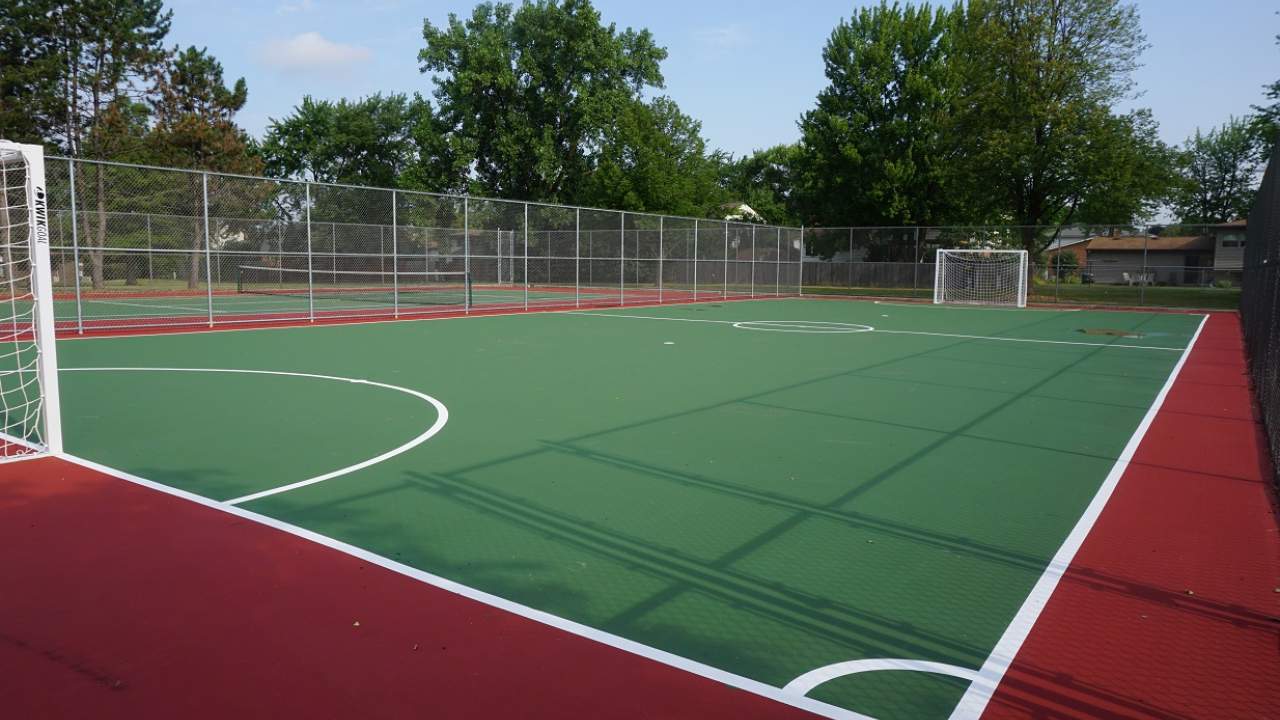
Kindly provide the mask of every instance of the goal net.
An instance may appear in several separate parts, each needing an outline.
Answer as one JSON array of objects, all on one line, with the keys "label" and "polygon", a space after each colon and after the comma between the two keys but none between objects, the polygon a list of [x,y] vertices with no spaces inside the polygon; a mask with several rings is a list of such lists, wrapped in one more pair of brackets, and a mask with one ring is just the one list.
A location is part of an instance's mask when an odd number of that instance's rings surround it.
[{"label": "goal net", "polygon": [[1022,307],[1026,305],[1028,275],[1028,253],[1024,250],[978,250],[938,249],[936,258],[934,296],[935,304],[999,305]]},{"label": "goal net", "polygon": [[15,144],[0,140],[0,462],[62,451],[57,384],[47,202],[41,146]]}]

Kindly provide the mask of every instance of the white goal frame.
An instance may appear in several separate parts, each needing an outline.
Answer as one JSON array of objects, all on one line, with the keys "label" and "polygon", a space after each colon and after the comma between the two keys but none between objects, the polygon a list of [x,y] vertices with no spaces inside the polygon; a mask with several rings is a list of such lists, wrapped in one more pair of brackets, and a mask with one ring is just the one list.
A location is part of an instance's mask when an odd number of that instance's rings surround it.
[{"label": "white goal frame", "polygon": [[938,249],[936,255],[934,293],[934,304],[992,305],[1024,308],[1027,303],[1027,292],[1029,280],[1029,252],[1024,250],[990,249]]},{"label": "white goal frame", "polygon": [[1,462],[63,453],[63,443],[58,380],[47,195],[43,149],[41,145],[21,144],[0,140],[0,217],[0,294],[3,298],[0,325],[0,346],[5,357],[0,367],[0,382],[7,395],[16,394],[15,387],[21,387],[24,399],[22,426],[31,425],[21,438],[12,433],[11,409],[6,398],[5,423],[0,429]]}]

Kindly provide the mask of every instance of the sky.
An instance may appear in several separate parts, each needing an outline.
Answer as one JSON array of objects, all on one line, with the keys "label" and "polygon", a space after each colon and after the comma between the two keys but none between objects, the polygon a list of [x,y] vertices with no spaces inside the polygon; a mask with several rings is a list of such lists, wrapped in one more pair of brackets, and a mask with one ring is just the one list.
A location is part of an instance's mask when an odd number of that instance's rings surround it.
[{"label": "sky", "polygon": [[[169,44],[204,46],[222,62],[229,82],[244,76],[250,96],[237,121],[259,138],[274,118],[285,118],[306,94],[319,99],[355,98],[379,92],[430,93],[433,85],[417,64],[424,18],[443,26],[450,13],[468,15],[476,0],[168,0],[173,16]],[[738,155],[798,139],[797,121],[825,85],[821,51],[834,26],[864,3],[853,0],[594,0],[606,23],[650,30],[670,55],[662,66],[665,90],[686,113],[701,121],[710,146]],[[1206,130],[1263,102],[1263,86],[1280,78],[1279,0],[1137,0],[1149,48],[1142,57],[1143,67],[1134,75],[1140,94],[1120,109],[1151,107],[1166,142],[1181,143],[1198,128]]]}]

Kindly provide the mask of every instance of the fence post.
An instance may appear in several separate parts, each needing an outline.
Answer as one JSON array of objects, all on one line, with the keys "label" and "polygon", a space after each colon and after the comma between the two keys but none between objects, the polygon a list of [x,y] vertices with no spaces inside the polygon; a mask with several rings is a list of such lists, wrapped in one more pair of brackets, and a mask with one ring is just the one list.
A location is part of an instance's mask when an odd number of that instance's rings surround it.
[{"label": "fence post", "polygon": [[915,297],[918,293],[918,272],[921,261],[919,241],[920,239],[920,227],[917,225],[914,229],[913,273],[913,289],[912,296]]},{"label": "fence post", "polygon": [[729,266],[728,256],[729,240],[729,224],[727,220],[724,223],[724,261],[723,277],[722,298],[727,299],[728,295],[727,290]]},{"label": "fence post", "polygon": [[1145,305],[1145,292],[1146,278],[1148,259],[1148,252],[1149,238],[1144,234],[1143,263],[1141,271],[1139,275],[1139,306]]},{"label": "fence post", "polygon": [[780,277],[782,264],[781,259],[781,226],[776,229],[776,243],[777,245],[775,255],[775,296],[780,296]]},{"label": "fence post", "polygon": [[202,200],[205,249],[205,264],[207,299],[208,323],[211,328],[214,324],[213,305],[213,278],[211,270],[211,247],[209,218],[208,173],[202,171]]},{"label": "fence post", "polygon": [[849,243],[847,263],[847,281],[846,288],[853,288],[853,274],[852,270],[853,266],[854,228],[850,226],[849,231]]},{"label": "fence post", "polygon": [[[391,192],[392,258],[393,300],[393,317],[399,318],[398,273],[398,200],[397,192],[394,188]],[[466,284],[464,280],[464,303],[465,301]],[[424,284],[428,279],[424,276]],[[380,243],[381,241],[381,230],[380,232]]]},{"label": "fence post", "polygon": [[625,307],[625,224],[626,212],[620,212],[620,241],[619,245],[620,251],[619,255],[620,271],[620,279],[619,283],[620,297],[620,305]]},{"label": "fence post", "polygon": [[693,299],[696,301],[698,297],[697,268],[698,270],[698,250],[699,222],[696,218],[694,221],[694,244],[692,256],[693,274]]},{"label": "fence post", "polygon": [[[464,284],[468,283],[470,279],[470,263],[469,240],[469,197],[464,196],[464,277]],[[464,311],[469,314],[470,310],[469,303],[464,301]],[[527,241],[526,243],[526,257],[527,255]],[[527,272],[527,260],[526,262],[526,274]],[[525,279],[527,283],[527,275]]]},{"label": "fence post", "polygon": [[148,280],[154,282],[153,265],[153,243],[152,234],[151,215],[149,212],[146,216],[147,246],[148,248],[147,258],[148,262]]},{"label": "fence post", "polygon": [[315,318],[314,295],[313,256],[312,228],[311,219],[311,183],[307,182],[304,186],[305,192],[305,214],[306,232],[308,295],[308,316],[309,322],[314,322]]},{"label": "fence post", "polygon": [[580,266],[581,262],[580,239],[580,209],[575,207],[575,293],[575,308],[580,308]]},{"label": "fence post", "polygon": [[525,251],[524,254],[525,258],[524,263],[524,308],[527,312],[529,305],[529,287],[530,283],[528,275],[528,249],[529,239],[528,216],[528,203],[526,202],[523,207],[524,215],[524,222],[523,235]]},{"label": "fence post", "polygon": [[803,224],[800,229],[799,256],[798,272],[799,276],[798,289],[798,294],[803,297],[804,281],[804,276],[805,236],[805,229]]},{"label": "fence post", "polygon": [[658,296],[659,304],[663,303],[663,285],[664,227],[665,216],[659,215],[659,244],[658,267]]},{"label": "fence post", "polygon": [[69,180],[71,199],[71,215],[74,273],[74,289],[76,312],[77,334],[84,334],[81,292],[81,268],[79,258],[79,250],[78,221],[76,205],[75,159],[68,159],[69,169]]},{"label": "fence post", "polygon": [[750,267],[750,297],[755,298],[755,292],[754,288],[755,284],[756,244],[756,233],[757,225],[752,222],[751,229],[751,237],[752,241]]}]

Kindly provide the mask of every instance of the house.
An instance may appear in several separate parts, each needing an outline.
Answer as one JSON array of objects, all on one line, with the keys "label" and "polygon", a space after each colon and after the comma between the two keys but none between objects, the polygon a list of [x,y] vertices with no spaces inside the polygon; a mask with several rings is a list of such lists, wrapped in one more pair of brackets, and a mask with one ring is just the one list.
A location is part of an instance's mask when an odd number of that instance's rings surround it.
[{"label": "house", "polygon": [[1051,267],[1059,253],[1071,253],[1082,271],[1096,283],[1129,284],[1206,285],[1223,280],[1238,282],[1242,266],[1247,221],[1238,220],[1230,223],[1204,226],[1202,234],[1169,236],[1139,234],[1094,236],[1083,239],[1065,238],[1053,242],[1045,252],[1046,264]]}]

